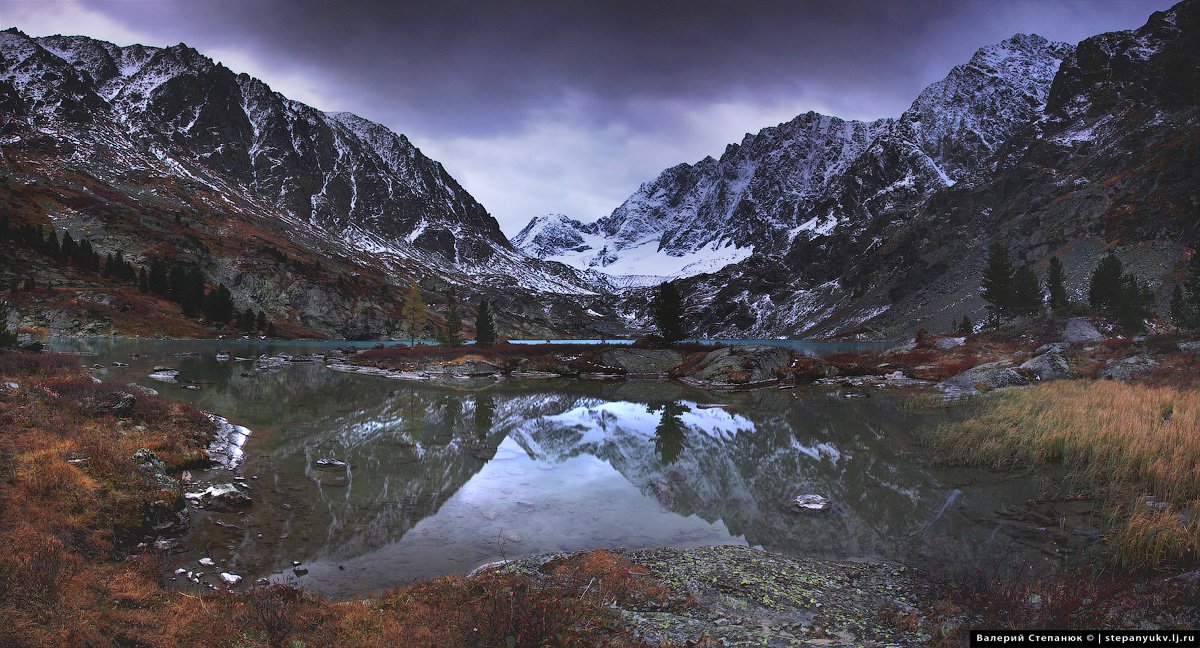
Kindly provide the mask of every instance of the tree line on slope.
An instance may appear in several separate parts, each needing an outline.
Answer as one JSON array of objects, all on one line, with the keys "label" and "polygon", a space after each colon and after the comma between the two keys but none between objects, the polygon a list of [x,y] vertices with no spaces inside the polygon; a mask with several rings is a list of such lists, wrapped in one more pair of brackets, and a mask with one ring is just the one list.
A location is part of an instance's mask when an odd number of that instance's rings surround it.
[{"label": "tree line on slope", "polygon": [[[1102,259],[1088,281],[1087,308],[1071,301],[1065,287],[1065,274],[1060,259],[1051,257],[1044,280],[1040,280],[1036,273],[1026,265],[1017,266],[1013,263],[1007,247],[1000,243],[994,243],[989,247],[981,284],[981,295],[986,302],[991,322],[996,324],[1004,318],[1043,315],[1048,311],[1057,315],[1092,312],[1110,317],[1122,332],[1133,335],[1144,331],[1146,320],[1154,317],[1155,298],[1151,288],[1125,267],[1118,257],[1109,253]],[[1191,330],[1200,329],[1200,251],[1189,260],[1187,279],[1174,287],[1170,307],[1170,317],[1177,328]],[[956,327],[960,333],[971,333],[972,326],[969,319],[965,317]]]},{"label": "tree line on slope", "polygon": [[[61,240],[55,229],[43,234],[41,228],[28,225],[10,226],[8,214],[0,215],[0,240],[11,242],[41,254],[60,266],[98,275],[103,278],[133,286],[144,293],[155,294],[179,305],[185,317],[201,316],[210,323],[222,325],[231,324],[242,332],[258,331],[270,336],[278,335],[275,326],[261,309],[257,311],[248,306],[243,310],[238,309],[229,290],[222,283],[207,289],[205,277],[199,267],[179,264],[168,265],[163,259],[152,258],[148,266],[135,264],[125,258],[122,251],[110,252],[102,258],[88,239],[75,240],[69,231],[64,231]],[[33,277],[26,277],[23,287],[27,290],[36,288],[37,282]],[[21,287],[21,281],[9,286],[14,292]]]}]

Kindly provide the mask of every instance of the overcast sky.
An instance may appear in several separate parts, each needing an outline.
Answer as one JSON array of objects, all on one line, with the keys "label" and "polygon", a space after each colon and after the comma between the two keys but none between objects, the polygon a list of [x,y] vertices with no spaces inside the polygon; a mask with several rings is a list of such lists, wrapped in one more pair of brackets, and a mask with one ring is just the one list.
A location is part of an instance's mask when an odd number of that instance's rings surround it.
[{"label": "overcast sky", "polygon": [[438,160],[496,217],[507,234],[513,235],[533,216],[556,211],[587,221],[609,213],[641,184],[674,164],[720,155],[727,143],[810,110],[848,118],[871,119],[900,114],[922,89],[968,59],[975,49],[1023,31],[1073,43],[1099,32],[1139,27],[1153,11],[1171,7],[1171,0],[863,0],[628,0],[325,1],[301,0],[0,0],[0,24],[34,35],[82,34],[121,44],[171,45],[183,41],[238,72],[251,73],[286,95],[327,111],[350,111],[404,133],[427,154]]}]

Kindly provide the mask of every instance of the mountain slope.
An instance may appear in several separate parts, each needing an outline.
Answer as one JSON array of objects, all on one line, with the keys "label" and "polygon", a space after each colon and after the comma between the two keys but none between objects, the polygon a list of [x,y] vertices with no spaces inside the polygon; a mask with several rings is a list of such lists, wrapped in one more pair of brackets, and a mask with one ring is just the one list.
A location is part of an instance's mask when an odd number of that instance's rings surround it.
[{"label": "mountain slope", "polygon": [[[433,291],[455,286],[465,295],[495,298],[515,329],[538,335],[581,327],[600,308],[592,282],[564,267],[528,258],[512,248],[493,218],[435,161],[428,159],[402,135],[348,113],[325,113],[281,96],[259,80],[236,74],[183,44],[171,47],[118,46],[82,37],[31,38],[13,28],[0,33],[0,104],[10,107],[3,125],[4,173],[0,180],[0,203],[20,222],[65,229],[100,244],[104,252],[123,250],[139,265],[156,255],[203,268],[210,283],[225,282],[239,303],[268,309],[273,315],[331,335],[377,336],[398,334],[398,294],[411,276]],[[261,260],[265,249],[275,249],[311,268],[305,274]],[[4,275],[20,280],[21,273],[10,268]]]},{"label": "mountain slope", "polygon": [[840,223],[869,216],[872,210],[950,185],[977,168],[1010,137],[1031,120],[1042,105],[1059,64],[1072,48],[1067,44],[1050,42],[1040,36],[1018,35],[1006,41],[978,50],[968,63],[955,67],[944,79],[926,88],[901,117],[870,122],[847,121],[811,112],[730,145],[718,161],[710,157],[694,165],[673,166],[642,187],[611,214],[588,225],[544,216],[533,220],[513,243],[532,255],[618,274],[697,275],[746,258],[754,251],[764,254],[783,253],[796,237],[822,236]]},{"label": "mountain slope", "polygon": [[[1076,299],[1084,299],[1086,279],[1106,249],[1115,251],[1166,300],[1179,264],[1196,244],[1200,211],[1200,111],[1196,93],[1200,60],[1198,38],[1200,3],[1192,0],[1156,14],[1139,30],[1103,34],[1083,41],[1063,61],[1043,95],[1046,104],[989,155],[963,170],[951,187],[934,173],[918,174],[925,151],[917,152],[914,139],[887,147],[873,145],[822,207],[846,216],[825,235],[796,238],[784,258],[756,255],[715,275],[685,281],[692,316],[706,335],[759,335],[901,337],[920,327],[943,331],[964,315],[981,320],[984,307],[978,289],[984,249],[994,240],[1009,245],[1018,260],[1042,272],[1050,256],[1059,256],[1067,267],[1068,286]],[[897,178],[913,177],[912,187],[887,193]]]}]

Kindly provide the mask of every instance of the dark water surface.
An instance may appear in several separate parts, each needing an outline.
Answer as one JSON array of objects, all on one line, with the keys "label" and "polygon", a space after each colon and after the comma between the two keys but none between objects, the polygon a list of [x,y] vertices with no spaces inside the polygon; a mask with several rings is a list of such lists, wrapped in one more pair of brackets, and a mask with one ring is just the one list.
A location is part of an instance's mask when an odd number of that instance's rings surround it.
[{"label": "dark water surface", "polygon": [[[1038,493],[1032,479],[935,466],[916,439],[916,431],[962,415],[961,410],[907,407],[901,396],[881,394],[855,400],[789,389],[717,395],[664,381],[507,380],[449,387],[335,372],[320,362],[296,363],[259,373],[253,361],[217,361],[219,349],[236,356],[316,353],[345,346],[232,341],[156,341],[52,339],[54,349],[89,354],[80,359],[105,381],[136,382],[223,416],[252,430],[241,469],[255,504],[242,513],[197,512],[183,551],[170,555],[170,567],[241,574],[248,582],[260,577],[299,582],[334,596],[347,596],[471,568],[504,557],[595,548],[747,544],[792,555],[838,558],[890,558],[940,568],[971,562],[976,556],[1024,550],[998,529],[991,513],[1001,506],[1016,506]],[[823,494],[835,503],[832,512],[812,517],[788,512],[784,502],[799,493]],[[200,389],[148,379],[154,365],[171,366]],[[232,475],[218,469],[193,475],[200,482],[228,482]],[[318,470],[316,462],[325,457],[347,462],[345,470]],[[205,555],[216,560],[216,570],[196,565]],[[292,562],[300,560],[309,573],[295,577]]]}]

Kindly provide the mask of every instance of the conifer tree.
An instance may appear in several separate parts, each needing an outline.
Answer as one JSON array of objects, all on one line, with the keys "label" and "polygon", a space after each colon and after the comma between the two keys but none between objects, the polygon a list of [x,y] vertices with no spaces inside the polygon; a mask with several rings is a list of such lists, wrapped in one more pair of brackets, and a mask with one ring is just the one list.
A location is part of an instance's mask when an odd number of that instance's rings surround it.
[{"label": "conifer tree", "polygon": [[683,312],[682,299],[674,282],[662,282],[658,287],[650,305],[651,315],[664,342],[672,344],[685,338],[687,334],[683,320]]},{"label": "conifer tree", "polygon": [[203,315],[211,322],[222,324],[228,323],[234,313],[234,305],[231,293],[222,283],[206,294],[203,304]]},{"label": "conifer tree", "polygon": [[1049,296],[1049,305],[1052,311],[1060,313],[1069,308],[1070,304],[1065,285],[1065,274],[1063,266],[1058,257],[1054,256],[1050,259],[1046,277],[1046,291]]},{"label": "conifer tree", "polygon": [[1131,335],[1142,332],[1145,328],[1144,321],[1150,315],[1154,300],[1153,294],[1147,286],[1143,284],[1131,273],[1126,273],[1121,279],[1119,295],[1113,307],[1113,311],[1118,327],[1124,332]]},{"label": "conifer tree", "polygon": [[476,333],[475,340],[477,346],[486,348],[494,345],[496,341],[496,328],[494,319],[490,305],[487,299],[480,300],[480,303],[476,314],[475,323]]},{"label": "conifer tree", "polygon": [[425,307],[420,287],[415,278],[411,283],[409,291],[402,309],[402,320],[410,335],[410,346],[415,346],[415,338],[423,332],[426,320]]},{"label": "conifer tree", "polygon": [[974,327],[972,322],[968,316],[964,315],[960,323],[959,323],[957,331],[959,335],[971,335],[974,331]]},{"label": "conifer tree", "polygon": [[73,263],[76,249],[76,244],[69,231],[65,231],[63,237],[61,245],[61,257],[64,263],[68,264]]},{"label": "conifer tree", "polygon": [[1183,281],[1186,292],[1184,297],[1186,329],[1200,329],[1200,248],[1193,252],[1187,266],[1187,272]]},{"label": "conifer tree", "polygon": [[273,321],[267,324],[266,334],[270,337],[276,337],[278,336],[276,327]]},{"label": "conifer tree", "polygon": [[148,278],[148,286],[151,292],[166,297],[169,293],[169,288],[170,284],[167,266],[162,260],[156,258],[151,261]]},{"label": "conifer tree", "polygon": [[447,292],[447,313],[444,336],[444,344],[447,346],[460,346],[462,342],[461,337],[461,332],[463,324],[460,313],[455,291],[452,289]]},{"label": "conifer tree", "polygon": [[997,241],[989,246],[988,255],[983,272],[982,287],[982,297],[988,304],[988,308],[994,319],[1011,312],[1013,300],[1013,266],[1007,247]]},{"label": "conifer tree", "polygon": [[141,266],[138,270],[138,288],[140,292],[145,293],[149,291],[149,284],[147,272],[145,267]]},{"label": "conifer tree", "polygon": [[1170,303],[1170,312],[1171,318],[1176,327],[1182,329],[1188,329],[1192,328],[1192,322],[1193,318],[1191,313],[1181,285],[1177,283],[1174,287]]},{"label": "conifer tree", "polygon": [[116,264],[114,255],[110,252],[106,256],[101,272],[101,276],[106,278],[114,276],[116,273]]},{"label": "conifer tree", "polygon": [[1035,314],[1041,312],[1044,307],[1044,296],[1037,275],[1027,266],[1021,266],[1014,271],[1013,280],[1012,311],[1023,314]]},{"label": "conifer tree", "polygon": [[1124,273],[1124,267],[1120,260],[1113,255],[1109,254],[1103,258],[1091,277],[1089,285],[1089,302],[1092,307],[1101,310],[1110,312],[1115,310],[1122,296],[1122,280]]},{"label": "conifer tree", "polygon": [[53,259],[57,260],[61,259],[61,250],[56,231],[52,230],[47,234],[44,245],[44,252]]},{"label": "conifer tree", "polygon": [[255,326],[256,330],[261,331],[265,331],[267,328],[267,322],[266,317],[264,312],[260,310],[257,315]]},{"label": "conifer tree", "polygon": [[[184,289],[181,305],[189,316],[202,312],[203,304],[206,296],[205,289],[205,280],[202,271],[196,266],[192,266],[187,272],[184,281]],[[227,321],[230,317],[226,317],[222,322]]]},{"label": "conifer tree", "polygon": [[0,302],[0,348],[7,348],[15,346],[18,340],[18,336],[8,328],[8,320],[9,314],[7,302]]}]

